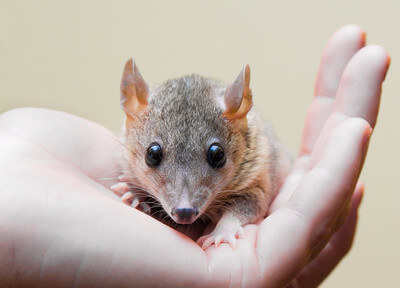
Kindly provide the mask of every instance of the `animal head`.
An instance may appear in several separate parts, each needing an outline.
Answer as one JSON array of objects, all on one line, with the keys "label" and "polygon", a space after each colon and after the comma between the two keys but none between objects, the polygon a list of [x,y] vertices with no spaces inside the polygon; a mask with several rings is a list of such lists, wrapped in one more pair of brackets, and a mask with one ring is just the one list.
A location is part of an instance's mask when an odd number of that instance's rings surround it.
[{"label": "animal head", "polygon": [[152,89],[144,81],[134,61],[131,59],[126,63],[121,83],[121,106],[126,115],[125,132],[125,145],[130,148],[127,152],[129,170],[139,182],[140,187],[156,198],[174,221],[181,224],[189,224],[193,222],[209,208],[222,193],[228,194],[232,192],[226,190],[230,181],[236,176],[245,148],[245,134],[247,130],[247,115],[252,105],[252,94],[249,87],[250,77],[249,65],[245,66],[232,84],[226,86],[213,79],[192,75],[170,80]]}]

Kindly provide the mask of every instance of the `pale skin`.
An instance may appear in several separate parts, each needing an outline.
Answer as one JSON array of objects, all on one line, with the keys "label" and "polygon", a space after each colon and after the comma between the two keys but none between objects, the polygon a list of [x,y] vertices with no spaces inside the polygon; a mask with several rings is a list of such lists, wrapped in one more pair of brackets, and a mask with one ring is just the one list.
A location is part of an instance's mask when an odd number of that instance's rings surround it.
[{"label": "pale skin", "polygon": [[108,187],[118,182],[118,159],[119,143],[111,132],[92,122],[63,113],[39,109],[20,109],[3,113],[0,117],[0,188],[0,283],[7,287],[19,286],[24,287],[82,287],[87,286],[106,287],[283,287],[289,284],[293,287],[314,287],[323,281],[351,247],[357,221],[357,211],[363,192],[363,185],[357,180],[365,158],[369,137],[376,122],[382,83],[389,65],[389,55],[379,46],[365,46],[365,35],[358,26],[346,26],[334,34],[324,51],[316,82],[315,95],[306,118],[300,152],[292,171],[270,209],[270,215],[260,223],[244,226],[245,239],[238,239],[235,251],[225,242],[217,248],[213,245],[204,251],[194,241],[143,213],[126,205]]}]

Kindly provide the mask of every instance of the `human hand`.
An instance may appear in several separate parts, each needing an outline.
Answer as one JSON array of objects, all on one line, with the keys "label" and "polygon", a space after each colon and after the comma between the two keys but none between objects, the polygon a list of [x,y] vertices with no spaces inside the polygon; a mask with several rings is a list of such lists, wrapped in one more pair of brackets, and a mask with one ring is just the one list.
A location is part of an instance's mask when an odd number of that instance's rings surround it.
[{"label": "human hand", "polygon": [[315,97],[307,117],[300,155],[293,170],[272,206],[270,215],[262,223],[245,226],[246,239],[239,239],[235,252],[226,244],[203,251],[192,240],[146,215],[121,203],[108,188],[114,183],[118,173],[118,153],[120,145],[113,135],[100,126],[67,114],[39,109],[14,110],[0,116],[0,148],[2,152],[0,186],[0,282],[9,287],[18,285],[39,287],[54,286],[60,287],[83,286],[107,287],[111,286],[218,287],[230,286],[281,287],[291,282],[296,287],[313,287],[321,282],[343,256],[343,247],[350,244],[355,227],[357,207],[363,190],[362,185],[355,187],[365,155],[371,129],[375,124],[382,84],[388,65],[388,55],[382,48],[375,46],[360,49],[364,44],[362,31],[352,25],[337,32],[326,48],[316,84],[316,94],[328,97]]},{"label": "human hand", "polygon": [[[299,156],[292,171],[270,209],[271,213],[284,206],[293,195],[306,172],[310,173],[321,155],[322,145],[327,142],[334,129],[346,121],[357,118],[366,120],[372,129],[375,127],[381,92],[381,86],[390,63],[390,58],[384,49],[378,46],[365,47],[365,33],[358,26],[350,25],[342,28],[333,35],[324,51],[315,86],[315,96],[310,106],[305,123]],[[330,206],[335,202],[329,202],[329,194],[324,195],[312,194],[310,199],[306,199],[310,208],[318,202],[325,201],[325,212],[332,208],[337,209],[335,219],[330,221],[330,227],[325,227],[328,237],[316,244],[310,254],[310,260],[289,287],[315,287],[319,285],[347,253],[351,247],[357,224],[357,210],[363,195],[364,185],[359,181],[351,198],[349,187],[341,192],[341,197],[347,197],[347,201],[342,202],[341,206]],[[361,156],[361,167],[365,157],[367,146]],[[344,172],[342,180],[350,176]],[[334,140],[331,145],[337,145]],[[348,165],[353,165],[349,160]],[[341,202],[343,199],[337,198]]]}]

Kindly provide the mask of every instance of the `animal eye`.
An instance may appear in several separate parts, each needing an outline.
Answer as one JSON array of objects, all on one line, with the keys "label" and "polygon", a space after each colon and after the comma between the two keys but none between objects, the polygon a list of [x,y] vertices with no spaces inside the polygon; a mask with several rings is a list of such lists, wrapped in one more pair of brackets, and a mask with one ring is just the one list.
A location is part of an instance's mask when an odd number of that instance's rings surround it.
[{"label": "animal eye", "polygon": [[145,161],[148,166],[153,167],[160,165],[162,158],[162,150],[161,146],[157,143],[151,143],[149,147],[147,148],[147,152],[145,157]]},{"label": "animal eye", "polygon": [[209,148],[209,149],[207,153],[207,160],[209,164],[212,168],[218,168],[222,167],[225,163],[226,159],[224,151],[220,144],[216,143],[213,143]]}]

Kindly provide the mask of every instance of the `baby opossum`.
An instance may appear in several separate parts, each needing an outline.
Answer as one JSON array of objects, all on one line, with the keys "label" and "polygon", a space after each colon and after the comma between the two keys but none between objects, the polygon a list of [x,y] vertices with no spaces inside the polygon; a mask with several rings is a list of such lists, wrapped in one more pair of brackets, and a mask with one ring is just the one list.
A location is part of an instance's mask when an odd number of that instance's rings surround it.
[{"label": "baby opossum", "polygon": [[121,195],[123,200],[134,207],[143,204],[142,209],[152,209],[149,205],[142,201],[144,191],[157,200],[168,215],[178,224],[191,224],[200,217],[208,217],[217,225],[211,234],[198,238],[198,243],[204,250],[213,244],[217,247],[221,242],[227,242],[235,249],[237,238],[243,237],[243,225],[257,221],[265,217],[270,203],[291,167],[291,160],[286,150],[274,135],[271,128],[252,109],[252,92],[249,86],[250,80],[250,70],[248,64],[244,67],[235,81],[230,85],[226,86],[213,79],[192,75],[170,80],[152,89],[144,81],[134,61],[130,58],[125,66],[121,83],[121,105],[126,115],[122,133],[122,140],[125,145],[123,168],[124,174],[120,178],[121,182],[111,187],[117,194]]}]

